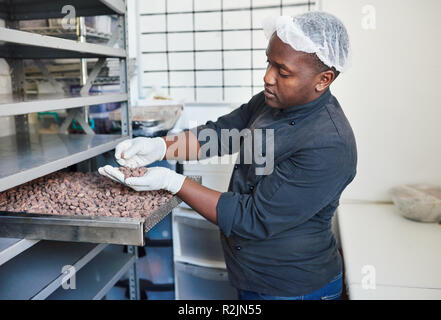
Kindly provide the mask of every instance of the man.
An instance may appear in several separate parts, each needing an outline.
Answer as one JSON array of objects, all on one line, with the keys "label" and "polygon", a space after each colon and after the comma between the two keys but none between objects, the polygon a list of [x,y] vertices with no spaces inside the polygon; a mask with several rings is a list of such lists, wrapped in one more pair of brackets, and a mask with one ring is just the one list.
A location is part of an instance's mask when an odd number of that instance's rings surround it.
[{"label": "man", "polygon": [[[198,141],[198,133],[205,129],[211,129],[218,133],[219,155],[235,152],[234,148],[224,147],[220,132],[226,129],[251,129],[252,135],[257,130],[273,130],[274,140],[272,147],[273,168],[260,175],[256,173],[257,163],[240,163],[246,150],[243,142],[240,146],[238,161],[233,172],[228,192],[221,193],[202,186],[189,179],[166,168],[150,168],[145,177],[124,179],[116,168],[108,166],[99,170],[102,174],[126,184],[137,191],[164,189],[176,194],[191,207],[212,222],[219,225],[226,264],[232,285],[237,288],[241,299],[339,299],[342,291],[342,263],[331,228],[331,219],[339,203],[340,194],[356,175],[356,145],[352,130],[336,98],[331,95],[329,86],[346,67],[349,53],[349,43],[346,29],[337,18],[323,12],[311,12],[295,17],[279,17],[265,23],[264,30],[270,40],[267,50],[268,65],[264,80],[265,90],[231,113],[205,125],[170,138],[138,138],[121,143],[116,149],[116,158],[120,165],[135,167],[144,166],[161,159],[196,159],[201,156],[201,149],[207,141]],[[181,146],[180,155],[172,147]]]}]

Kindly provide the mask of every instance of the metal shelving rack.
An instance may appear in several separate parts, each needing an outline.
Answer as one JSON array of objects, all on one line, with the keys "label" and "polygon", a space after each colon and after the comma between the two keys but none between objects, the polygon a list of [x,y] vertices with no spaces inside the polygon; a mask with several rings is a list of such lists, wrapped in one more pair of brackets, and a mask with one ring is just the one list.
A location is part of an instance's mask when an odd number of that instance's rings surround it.
[{"label": "metal shelving rack", "polygon": [[[16,135],[0,138],[0,192],[31,180],[89,159],[113,149],[118,143],[132,136],[127,68],[128,49],[127,40],[127,8],[124,0],[39,0],[0,0],[0,19],[5,20],[7,27],[0,27],[0,57],[5,58],[12,70],[13,93],[9,95],[0,95],[0,116],[15,116]],[[105,244],[0,238],[0,299],[101,299],[125,271],[129,270],[130,299],[139,299],[139,285],[136,273],[137,248],[130,245],[125,253],[122,246]],[[49,59],[54,58],[99,58],[78,95],[43,95],[25,96],[25,91],[23,59]],[[118,15],[119,29],[113,33],[108,45],[89,43],[34,33],[17,29],[18,21],[53,18],[63,18],[62,8],[66,5],[74,6],[77,16]],[[121,102],[121,135],[97,135],[91,130],[84,115],[79,111],[85,106],[112,102]],[[27,113],[67,108],[69,115],[60,133],[43,135],[30,133]],[[104,94],[89,94],[89,90],[99,73],[107,58],[118,58],[120,62],[120,93]],[[62,269],[66,266],[72,266],[76,270],[77,290],[65,290],[60,286],[72,275]],[[66,134],[65,130],[74,118],[80,123],[86,134]],[[49,74],[43,64],[42,71],[52,81]],[[119,47],[113,47],[119,41]]]},{"label": "metal shelving rack", "polygon": [[[50,36],[60,37],[66,39],[76,39],[77,37],[76,31],[76,27],[69,27],[65,29],[61,27],[38,27],[36,28],[22,28],[19,30]],[[106,42],[111,39],[111,34],[99,32],[92,28],[86,26],[86,37],[88,43],[101,43]]]}]

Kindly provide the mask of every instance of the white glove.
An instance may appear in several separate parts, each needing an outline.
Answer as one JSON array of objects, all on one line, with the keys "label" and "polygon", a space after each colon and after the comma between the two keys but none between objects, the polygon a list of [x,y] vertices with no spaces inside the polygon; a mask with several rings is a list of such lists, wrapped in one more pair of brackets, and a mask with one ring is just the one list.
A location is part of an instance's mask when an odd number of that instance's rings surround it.
[{"label": "white glove", "polygon": [[137,191],[146,191],[159,190],[163,189],[175,194],[180,190],[183,184],[186,177],[183,175],[179,174],[174,171],[167,168],[161,167],[151,167],[143,177],[131,177],[126,179],[125,182],[126,185]]},{"label": "white glove", "polygon": [[160,137],[152,138],[139,137],[132,139],[123,141],[116,146],[115,155],[116,160],[120,165],[132,168],[136,168],[148,165],[156,161],[159,161],[163,159],[165,155],[167,147],[164,139]]},{"label": "white glove", "polygon": [[123,173],[117,168],[113,167],[109,165],[105,165],[107,166],[101,167],[97,170],[100,174],[111,179],[116,182],[120,183],[125,184],[125,178]]}]

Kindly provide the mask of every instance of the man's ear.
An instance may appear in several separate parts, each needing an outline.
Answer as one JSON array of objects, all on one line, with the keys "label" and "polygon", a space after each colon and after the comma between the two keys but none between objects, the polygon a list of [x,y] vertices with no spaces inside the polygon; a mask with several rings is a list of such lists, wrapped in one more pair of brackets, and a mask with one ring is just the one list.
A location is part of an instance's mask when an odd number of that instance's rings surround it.
[{"label": "man's ear", "polygon": [[315,87],[316,92],[322,92],[327,89],[334,80],[335,78],[335,74],[332,70],[328,70],[319,74],[318,77],[319,77],[318,82]]}]

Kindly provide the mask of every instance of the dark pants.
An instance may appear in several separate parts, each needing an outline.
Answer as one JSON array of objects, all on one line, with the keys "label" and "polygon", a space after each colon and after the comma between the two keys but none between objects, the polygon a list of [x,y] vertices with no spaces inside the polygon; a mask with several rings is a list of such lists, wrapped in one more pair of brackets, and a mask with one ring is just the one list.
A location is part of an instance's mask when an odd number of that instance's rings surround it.
[{"label": "dark pants", "polygon": [[342,292],[343,284],[342,273],[341,273],[328,283],[328,284],[316,291],[306,295],[291,297],[284,297],[267,295],[249,291],[243,290],[238,290],[239,300],[340,300]]}]

